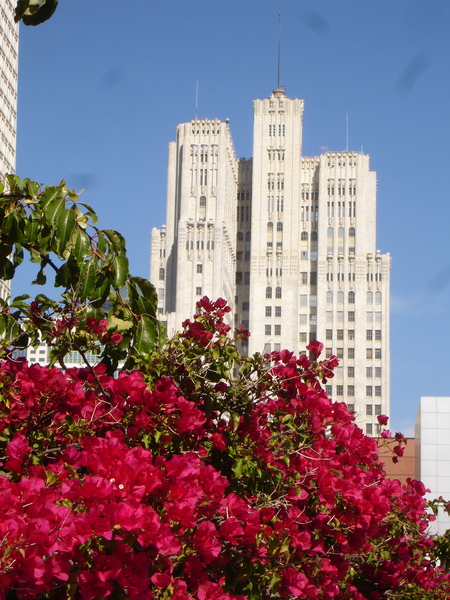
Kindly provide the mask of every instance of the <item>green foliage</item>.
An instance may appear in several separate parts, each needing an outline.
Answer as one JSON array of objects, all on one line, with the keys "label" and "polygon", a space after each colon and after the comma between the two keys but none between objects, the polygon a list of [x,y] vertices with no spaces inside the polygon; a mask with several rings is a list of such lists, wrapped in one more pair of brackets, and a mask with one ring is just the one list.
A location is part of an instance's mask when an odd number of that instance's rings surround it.
[{"label": "green foliage", "polygon": [[18,0],[15,10],[15,21],[18,22],[22,20],[25,25],[30,26],[30,25],[35,26],[44,22],[51,17],[57,8],[58,0]]},{"label": "green foliage", "polygon": [[75,350],[83,355],[89,351],[95,352],[112,373],[122,361],[130,368],[141,358],[149,354],[157,343],[164,339],[164,333],[156,318],[157,297],[154,288],[147,280],[130,275],[124,238],[116,231],[96,228],[97,216],[89,205],[81,203],[73,190],[67,190],[63,180],[59,186],[46,187],[43,191],[36,182],[8,174],[6,187],[0,183],[0,279],[11,280],[27,254],[31,262],[39,265],[33,284],[46,285],[49,273],[53,273],[55,286],[61,289],[60,301],[53,301],[44,294],[38,294],[30,303],[31,297],[23,294],[9,301],[0,300],[0,332],[3,350],[20,348],[45,342],[50,346],[51,366],[58,361],[62,364],[68,352]]}]

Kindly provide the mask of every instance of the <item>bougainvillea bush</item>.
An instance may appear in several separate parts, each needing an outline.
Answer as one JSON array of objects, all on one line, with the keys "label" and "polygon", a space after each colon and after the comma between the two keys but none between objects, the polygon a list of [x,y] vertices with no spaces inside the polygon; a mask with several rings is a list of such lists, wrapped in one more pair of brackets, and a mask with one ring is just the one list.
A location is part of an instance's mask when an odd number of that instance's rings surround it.
[{"label": "bougainvillea bush", "polygon": [[[311,359],[285,351],[268,356],[240,357],[235,342],[249,335],[243,328],[231,338],[223,317],[229,309],[221,299],[214,303],[204,298],[194,319],[184,322],[182,332],[156,351],[136,370],[110,377],[104,367],[59,370],[5,357],[0,367],[2,471],[0,477],[0,599],[118,599],[229,600],[288,598],[375,600],[383,598],[442,599],[450,597],[449,576],[435,564],[422,483],[409,480],[406,486],[387,478],[377,458],[377,441],[364,435],[343,403],[330,401],[322,387],[338,360],[318,360],[322,345],[315,341],[308,347]],[[397,434],[397,453],[401,454],[402,436]]]}]

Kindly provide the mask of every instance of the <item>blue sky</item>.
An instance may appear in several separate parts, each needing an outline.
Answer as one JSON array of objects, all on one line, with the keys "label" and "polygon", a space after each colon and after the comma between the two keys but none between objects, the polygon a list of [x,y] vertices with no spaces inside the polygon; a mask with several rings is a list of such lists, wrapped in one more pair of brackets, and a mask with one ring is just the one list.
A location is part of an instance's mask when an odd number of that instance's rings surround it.
[{"label": "blue sky", "polygon": [[[303,154],[316,155],[324,148],[338,151],[346,148],[346,108],[349,115],[349,149],[367,152],[378,177],[378,249],[392,255],[391,292],[391,411],[393,428],[411,434],[420,395],[449,395],[450,283],[450,82],[450,5],[447,0],[237,0],[170,0],[155,2],[145,0],[61,0],[52,20],[36,28],[20,28],[17,174],[49,185],[65,179],[70,187],[85,190],[82,198],[98,211],[101,227],[115,228],[125,235],[133,274],[149,277],[149,231],[165,222],[167,143],[174,139],[176,126],[195,117],[195,82],[199,82],[199,118],[229,118],[237,155],[251,157],[253,99],[267,97],[277,84],[277,14],[282,13],[281,78],[289,97],[305,99]],[[14,281],[14,295],[27,291],[28,270]]]}]

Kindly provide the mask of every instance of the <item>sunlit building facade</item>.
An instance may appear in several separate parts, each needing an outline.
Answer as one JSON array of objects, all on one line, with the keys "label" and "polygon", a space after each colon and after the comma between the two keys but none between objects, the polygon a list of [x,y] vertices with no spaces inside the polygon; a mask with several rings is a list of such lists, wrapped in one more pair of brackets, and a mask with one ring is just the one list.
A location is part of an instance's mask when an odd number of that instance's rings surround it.
[{"label": "sunlit building facade", "polygon": [[[332,399],[344,401],[356,412],[358,421],[370,436],[378,433],[377,415],[389,413],[389,287],[390,257],[376,250],[376,174],[370,170],[368,155],[354,152],[328,152],[316,157],[302,157],[303,100],[287,98],[284,89],[277,89],[267,99],[254,101],[253,159],[236,159],[227,122],[196,121],[178,126],[177,140],[169,149],[167,216],[166,226],[152,231],[151,279],[158,291],[160,317],[167,323],[169,334],[180,327],[181,322],[195,312],[195,302],[203,295],[226,298],[232,307],[236,327],[244,323],[251,332],[246,352],[269,352],[286,348],[300,355],[311,339],[324,342],[326,356],[337,355],[340,361],[335,377],[326,384]],[[215,139],[216,162],[206,161],[204,152],[213,153],[212,141],[204,137],[210,123],[227,133]]]},{"label": "sunlit building facade", "polygon": [[[0,0],[0,130],[0,177],[7,173],[14,173],[16,166],[16,142],[17,108],[18,72],[18,25],[14,21],[14,5],[8,0]],[[0,281],[0,295],[3,299],[9,295],[9,287],[5,282]]]}]

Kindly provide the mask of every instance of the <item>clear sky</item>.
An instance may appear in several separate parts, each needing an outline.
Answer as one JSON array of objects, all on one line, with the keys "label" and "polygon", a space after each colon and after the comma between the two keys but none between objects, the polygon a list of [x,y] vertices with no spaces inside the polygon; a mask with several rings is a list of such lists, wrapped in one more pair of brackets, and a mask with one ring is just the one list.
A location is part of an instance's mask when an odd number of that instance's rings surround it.
[{"label": "clear sky", "polygon": [[[61,0],[52,20],[36,28],[20,26],[17,174],[51,185],[65,179],[70,187],[85,190],[82,198],[98,211],[101,227],[117,229],[125,235],[133,274],[149,277],[149,231],[165,222],[167,143],[174,139],[177,124],[194,118],[196,81],[199,85],[199,118],[229,118],[237,156],[252,156],[252,100],[267,97],[277,84],[277,14],[282,13],[281,82],[290,98],[305,99],[303,154],[316,155],[324,149],[343,151],[346,145],[346,109],[349,115],[349,149],[369,153],[378,178],[378,249],[391,253],[391,376],[392,428],[411,434],[420,395],[449,395],[450,303],[450,5],[448,0],[339,0],[164,0]],[[13,295],[26,292],[29,271],[14,281]]]}]

